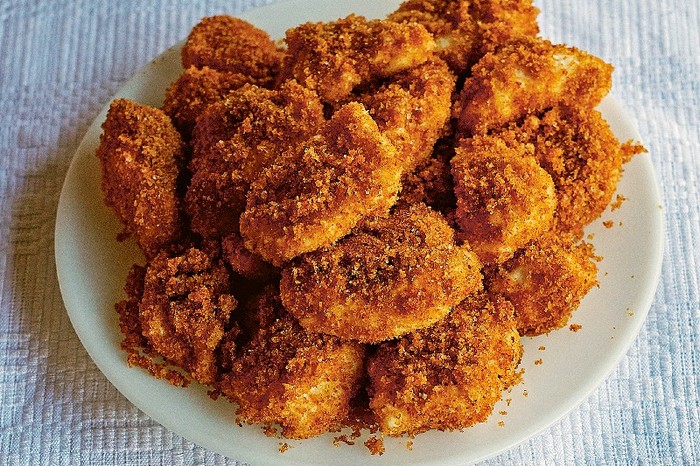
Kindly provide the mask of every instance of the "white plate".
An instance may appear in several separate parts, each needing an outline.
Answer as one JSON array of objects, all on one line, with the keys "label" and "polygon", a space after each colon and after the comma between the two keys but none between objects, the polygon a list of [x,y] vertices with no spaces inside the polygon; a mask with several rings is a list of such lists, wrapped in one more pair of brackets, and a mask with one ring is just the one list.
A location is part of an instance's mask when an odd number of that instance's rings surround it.
[{"label": "white plate", "polygon": [[[69,168],[60,198],[56,219],[55,248],[57,271],[64,302],[73,325],[87,351],[105,376],[138,408],[170,430],[198,444],[231,457],[255,464],[442,464],[462,464],[489,457],[518,444],[558,420],[588,396],[619,362],[637,335],[652,301],[660,273],[663,234],[660,199],[649,155],[637,155],[626,167],[618,192],[628,198],[617,211],[606,211],[587,231],[593,234],[597,253],[605,257],[599,265],[600,288],[592,290],[572,319],[583,327],[576,333],[563,329],[541,337],[524,340],[525,352],[522,365],[526,370],[523,382],[503,397],[512,399],[509,405],[499,403],[489,421],[461,432],[427,432],[414,438],[412,452],[406,448],[407,439],[385,439],[386,454],[373,458],[362,444],[363,437],[353,446],[332,446],[333,433],[305,441],[287,441],[291,448],[281,455],[278,451],[282,439],[266,437],[258,426],[238,427],[234,422],[234,405],[223,399],[213,402],[199,384],[186,389],[173,387],[138,368],[128,368],[120,346],[121,336],[114,304],[124,296],[122,289],[130,265],[143,259],[133,242],[118,243],[115,239],[121,228],[112,212],[102,203],[99,168],[95,152],[107,107],[90,126]],[[363,0],[336,2],[293,0],[253,10],[241,16],[280,38],[286,29],[307,20],[331,20],[354,12],[370,17],[380,17],[397,7],[398,1],[367,2]],[[181,73],[178,47],[168,50],[139,72],[116,95],[152,105],[160,105],[165,87]],[[641,139],[616,99],[607,97],[600,108],[620,140]],[[614,220],[614,228],[602,227],[602,220]],[[541,357],[543,364],[533,364]]]}]

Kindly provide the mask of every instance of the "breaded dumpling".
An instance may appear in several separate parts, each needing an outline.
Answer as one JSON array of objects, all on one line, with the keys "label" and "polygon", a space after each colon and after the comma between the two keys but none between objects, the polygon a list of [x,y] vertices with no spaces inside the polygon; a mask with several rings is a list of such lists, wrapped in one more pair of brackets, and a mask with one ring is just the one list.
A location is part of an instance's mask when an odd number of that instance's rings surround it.
[{"label": "breaded dumpling", "polygon": [[308,329],[370,343],[384,341],[430,325],[442,318],[466,296],[482,287],[481,264],[468,246],[455,247],[453,231],[439,213],[434,212],[422,203],[410,206],[399,205],[389,218],[371,218],[361,223],[354,233],[340,240],[334,245],[299,257],[282,271],[281,296],[286,309]]},{"label": "breaded dumpling", "polygon": [[422,25],[435,37],[436,51],[439,57],[446,61],[452,70],[458,74],[465,74],[479,57],[478,53],[481,39],[479,33],[478,24],[468,11],[472,2],[468,0],[409,0],[402,3],[398,9],[389,15],[387,19],[398,22],[405,23],[415,22]]},{"label": "breaded dumpling", "polygon": [[298,148],[279,157],[251,186],[245,211],[240,217],[240,231],[247,248],[277,266],[299,255],[331,244],[348,233],[364,217],[370,215],[385,215],[396,200],[400,185],[401,167],[394,147],[380,132],[376,123],[360,103],[349,103],[336,112],[320,133]]},{"label": "breaded dumpling", "polygon": [[620,144],[607,123],[597,110],[586,108],[558,108],[553,109],[540,118],[532,117],[526,121],[524,129],[534,143],[538,159],[543,168],[550,174],[556,187],[558,202],[557,211],[555,217],[557,229],[574,233],[582,237],[584,227],[600,216],[611,200],[622,172],[623,155]]},{"label": "breaded dumpling", "polygon": [[237,414],[243,421],[250,423],[278,423],[282,428],[282,435],[288,438],[309,438],[340,426],[350,410],[350,401],[357,390],[363,367],[364,347],[356,342],[342,341],[336,337],[308,332],[282,308],[278,295],[274,287],[268,287],[265,293],[257,300],[257,328],[251,340],[244,344],[231,364],[231,371],[223,376],[219,388],[230,399],[240,405]]},{"label": "breaded dumpling", "polygon": [[278,71],[281,61],[282,53],[266,32],[241,19],[225,15],[219,15],[202,19],[191,31],[182,49],[182,63],[185,69],[191,66],[198,68],[206,66],[217,70],[238,73],[258,79],[272,79]]},{"label": "breaded dumpling", "polygon": [[504,132],[494,136],[477,136],[461,141],[451,162],[457,204],[456,221],[460,228],[461,237],[469,243],[484,263],[499,263],[511,257],[515,251],[551,228],[557,202],[554,182],[549,174],[538,164],[532,144],[520,142],[515,132]]},{"label": "breaded dumpling", "polygon": [[175,126],[186,139],[190,137],[197,118],[210,104],[220,101],[232,90],[239,88],[248,83],[255,84],[260,84],[260,80],[238,73],[219,71],[206,66],[199,68],[192,66],[184,71],[177,80],[168,87],[162,109],[166,114],[170,116]]},{"label": "breaded dumpling", "polygon": [[213,383],[218,377],[215,352],[224,334],[225,327],[237,303],[230,290],[229,274],[223,262],[199,249],[191,248],[180,255],[172,257],[161,251],[146,267],[142,298],[139,303],[139,317],[143,335],[154,350],[165,359],[187,371],[192,378],[203,384]]},{"label": "breaded dumpling", "polygon": [[424,27],[415,23],[401,24],[389,21],[368,20],[360,16],[351,15],[343,19],[326,23],[306,23],[286,31],[287,50],[280,79],[295,79],[305,86],[315,90],[325,102],[333,103],[344,99],[358,85],[387,77],[425,62],[434,47],[433,38]]},{"label": "breaded dumpling", "polygon": [[455,84],[455,77],[444,62],[438,59],[433,59],[408,71],[396,74],[386,83],[363,92],[357,98],[368,110],[377,123],[379,129],[394,145],[406,171],[412,171],[418,165],[427,161],[437,140],[446,132],[450,114],[451,99]]},{"label": "breaded dumpling", "polygon": [[567,323],[573,310],[577,308],[581,300],[597,282],[597,271],[592,246],[584,242],[577,243],[573,236],[551,233],[535,241],[519,252],[511,259],[500,266],[494,276],[489,278],[489,289],[504,295],[513,303],[519,334],[534,336],[562,327]]},{"label": "breaded dumpling", "polygon": [[459,130],[466,135],[481,134],[531,114],[536,114],[558,104],[568,104],[593,108],[608,92],[611,86],[611,76],[613,67],[600,59],[578,49],[561,45],[555,45],[544,39],[528,39],[522,38],[485,55],[472,69],[472,75],[467,79],[461,92],[459,105],[455,106],[454,117],[459,119]]},{"label": "breaded dumpling", "polygon": [[278,90],[269,90],[253,85],[247,85],[230,93],[225,99],[210,106],[198,119],[193,135],[194,154],[190,166],[192,177],[185,199],[186,212],[190,215],[192,230],[206,237],[219,237],[239,231],[239,217],[245,206],[247,193],[251,183],[283,152],[313,136],[325,122],[322,105],[315,93],[298,85],[295,81],[287,81]]},{"label": "breaded dumpling", "polygon": [[180,136],[167,115],[158,109],[124,99],[117,99],[112,102],[102,129],[97,155],[101,162],[102,184],[106,204],[113,208],[124,228],[125,233],[134,235],[138,244],[147,257],[153,257],[159,250],[178,240],[182,227],[180,212],[180,201],[177,194],[177,180],[183,156],[183,144]]},{"label": "breaded dumpling", "polygon": [[395,341],[383,343],[367,363],[370,380],[370,407],[374,412],[382,433],[389,436],[414,435],[431,429],[446,430],[462,429],[486,420],[501,397],[503,390],[520,381],[516,369],[522,354],[522,348],[512,315],[512,305],[501,297],[479,292],[467,298],[444,319],[433,326],[407,335]]}]

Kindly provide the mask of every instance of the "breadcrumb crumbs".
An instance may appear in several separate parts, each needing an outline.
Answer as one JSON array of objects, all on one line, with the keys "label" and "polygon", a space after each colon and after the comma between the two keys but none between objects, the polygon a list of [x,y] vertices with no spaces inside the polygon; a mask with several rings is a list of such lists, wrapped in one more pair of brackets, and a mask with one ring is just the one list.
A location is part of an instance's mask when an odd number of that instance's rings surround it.
[{"label": "breadcrumb crumbs", "polygon": [[570,325],[569,326],[569,330],[573,332],[577,332],[583,327],[579,324],[572,324]]},{"label": "breadcrumb crumbs", "polygon": [[385,449],[383,439],[379,437],[372,436],[363,443],[368,449],[372,455],[380,455],[380,456],[384,453]]}]

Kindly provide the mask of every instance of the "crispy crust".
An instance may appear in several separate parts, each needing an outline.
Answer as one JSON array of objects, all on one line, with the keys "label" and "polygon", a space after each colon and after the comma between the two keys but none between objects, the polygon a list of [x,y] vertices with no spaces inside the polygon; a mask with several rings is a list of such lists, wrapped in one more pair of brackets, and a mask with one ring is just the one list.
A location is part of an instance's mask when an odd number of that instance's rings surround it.
[{"label": "crispy crust", "polygon": [[340,109],[322,130],[299,149],[286,152],[252,184],[245,210],[240,219],[240,228],[246,247],[277,266],[303,253],[327,246],[348,233],[365,216],[374,214],[385,215],[396,200],[400,185],[401,166],[397,162],[396,151],[389,141],[380,133],[375,122],[360,103],[350,103]]},{"label": "crispy crust", "polygon": [[592,245],[582,242],[577,243],[575,237],[568,235],[549,234],[523,248],[516,256],[499,267],[495,275],[488,280],[490,290],[501,293],[514,304],[517,327],[520,334],[532,336],[550,332],[565,325],[581,300],[596,283],[597,268],[594,261]]},{"label": "crispy crust", "polygon": [[105,203],[113,209],[124,226],[125,233],[134,235],[139,245],[147,257],[152,257],[161,249],[171,244],[179,238],[182,225],[180,215],[180,201],[177,195],[177,180],[183,155],[183,146],[180,136],[168,116],[158,109],[123,99],[118,99],[112,102],[105,121],[102,126],[103,131],[97,153],[102,169],[102,187],[105,197]]},{"label": "crispy crust", "polygon": [[243,421],[251,423],[279,423],[282,427],[282,434],[289,438],[308,438],[338,427],[349,413],[351,400],[357,389],[357,383],[362,373],[364,353],[364,347],[356,342],[344,342],[335,337],[308,332],[282,308],[278,293],[274,287],[268,287],[266,292],[256,301],[257,329],[251,340],[243,345],[239,354],[231,365],[231,371],[222,378],[220,389],[228,397],[239,404],[237,414]]},{"label": "crispy crust", "polygon": [[600,59],[578,49],[561,45],[555,45],[544,39],[530,39],[522,38],[485,55],[473,68],[471,76],[465,83],[460,95],[460,104],[456,109],[454,116],[459,119],[459,130],[466,135],[481,134],[531,114],[536,114],[558,104],[566,104],[592,108],[607,94],[611,86],[611,75],[613,67]]},{"label": "crispy crust", "polygon": [[368,371],[371,379],[370,402],[383,434],[391,436],[413,435],[432,429],[447,430],[462,429],[486,420],[504,390],[520,380],[516,367],[523,352],[512,315],[512,305],[505,299],[479,292],[466,299],[447,317],[432,327],[415,332],[395,341],[384,343],[368,362]]},{"label": "crispy crust", "polygon": [[289,81],[276,90],[269,90],[253,85],[246,85],[230,94],[223,100],[208,107],[198,119],[193,136],[194,153],[190,166],[193,175],[185,200],[186,211],[190,217],[192,230],[206,237],[216,237],[238,232],[239,217],[245,208],[246,196],[251,183],[285,150],[293,147],[315,134],[324,122],[323,108],[315,93],[300,86],[294,81]]},{"label": "crispy crust", "polygon": [[469,69],[479,58],[480,37],[478,24],[471,15],[469,11],[470,2],[466,0],[409,0],[402,3],[398,9],[386,18],[390,20],[403,23],[417,23],[422,25],[435,37],[437,55],[447,62],[451,69],[458,74],[466,73]]},{"label": "crispy crust", "polygon": [[152,349],[159,355],[188,372],[193,379],[205,384],[214,383],[218,377],[215,352],[224,334],[224,328],[228,323],[231,313],[237,307],[237,301],[230,293],[229,273],[221,261],[198,249],[191,248],[181,255],[170,258],[166,253],[160,253],[147,265],[144,278],[143,291],[138,307],[142,334]]},{"label": "crispy crust", "polygon": [[450,161],[454,155],[454,146],[450,138],[438,141],[434,147],[433,153],[429,159],[420,165],[412,172],[404,174],[402,181],[402,190],[400,194],[400,200],[409,204],[424,203],[433,209],[444,214],[456,208],[456,199],[454,193],[454,185],[451,173]]},{"label": "crispy crust", "polygon": [[266,32],[241,19],[225,15],[205,18],[192,29],[182,50],[182,63],[186,69],[192,66],[199,68],[206,66],[221,71],[238,73],[258,79],[272,80],[279,70],[282,54]]},{"label": "crispy crust", "polygon": [[471,245],[484,263],[502,263],[533,239],[550,229],[557,204],[554,182],[549,174],[538,165],[533,144],[519,142],[517,132],[504,132],[494,136],[478,136],[462,140],[451,163],[457,203],[456,220],[460,228],[461,237]]},{"label": "crispy crust", "polygon": [[343,239],[333,246],[303,255],[282,271],[281,296],[286,309],[306,328],[363,342],[378,342],[397,337],[432,324],[442,318],[466,296],[482,287],[481,263],[468,247],[455,247],[452,230],[441,216],[421,203],[410,206],[399,206],[389,218],[371,218],[361,224],[355,233]]},{"label": "crispy crust", "polygon": [[534,144],[538,159],[543,168],[551,175],[556,187],[558,203],[555,219],[557,229],[583,237],[583,228],[601,215],[611,200],[622,172],[623,154],[620,144],[607,123],[596,110],[581,107],[569,108],[558,107],[548,112],[541,118],[529,118],[523,126],[523,132]]},{"label": "crispy crust", "polygon": [[182,73],[179,78],[168,87],[162,109],[171,119],[185,139],[189,139],[197,119],[210,104],[220,101],[231,91],[239,88],[248,83],[253,84],[264,84],[260,80],[238,73],[219,71],[205,66],[198,68],[191,66]]},{"label": "crispy crust", "polygon": [[406,171],[412,171],[418,165],[427,161],[437,140],[446,133],[450,114],[451,98],[455,85],[455,77],[442,60],[433,59],[408,71],[397,74],[388,83],[373,87],[358,96],[357,100],[363,104],[377,123],[379,129],[395,146]]},{"label": "crispy crust", "polygon": [[368,20],[361,16],[352,15],[329,23],[305,23],[286,32],[287,51],[281,73],[281,80],[293,78],[308,88],[316,90],[325,102],[333,103],[345,98],[359,85],[409,69],[426,61],[434,46],[432,37],[423,26],[416,24],[401,24],[388,21]]}]

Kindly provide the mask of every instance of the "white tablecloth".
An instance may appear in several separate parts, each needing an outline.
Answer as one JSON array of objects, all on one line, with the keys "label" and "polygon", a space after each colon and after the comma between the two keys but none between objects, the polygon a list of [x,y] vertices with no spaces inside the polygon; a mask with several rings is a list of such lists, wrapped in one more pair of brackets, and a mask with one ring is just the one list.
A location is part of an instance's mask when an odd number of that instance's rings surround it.
[{"label": "white tablecloth", "polygon": [[[71,327],[59,293],[53,256],[53,229],[59,192],[70,160],[91,120],[138,68],[186,35],[199,18],[221,12],[234,14],[266,2],[256,1],[205,1],[1,0],[0,5],[0,465],[47,465],[236,464],[235,459],[223,458],[168,431],[134,407],[114,389],[89,358]],[[631,350],[605,382],[583,404],[547,430],[485,464],[700,464],[700,297],[698,271],[700,260],[700,17],[698,0],[538,0],[543,36],[591,51],[615,65],[614,92],[634,117],[652,158],[662,192],[666,226],[665,252],[661,282],[647,320]]]}]

